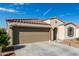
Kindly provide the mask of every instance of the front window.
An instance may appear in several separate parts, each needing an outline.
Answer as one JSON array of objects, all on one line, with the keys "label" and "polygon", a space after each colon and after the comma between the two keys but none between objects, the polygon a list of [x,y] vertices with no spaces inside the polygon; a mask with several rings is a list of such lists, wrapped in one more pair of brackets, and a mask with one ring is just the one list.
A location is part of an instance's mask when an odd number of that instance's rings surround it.
[{"label": "front window", "polygon": [[68,30],[68,36],[70,37],[74,36],[74,28],[73,27],[69,27]]}]

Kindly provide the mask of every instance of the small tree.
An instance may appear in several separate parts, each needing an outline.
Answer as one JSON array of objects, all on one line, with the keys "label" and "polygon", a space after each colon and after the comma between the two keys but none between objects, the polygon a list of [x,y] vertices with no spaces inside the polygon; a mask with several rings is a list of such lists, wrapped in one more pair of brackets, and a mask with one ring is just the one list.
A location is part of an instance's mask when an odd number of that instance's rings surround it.
[{"label": "small tree", "polygon": [[0,47],[2,47],[2,49],[6,49],[7,45],[8,47],[9,41],[9,37],[5,29],[0,29]]}]

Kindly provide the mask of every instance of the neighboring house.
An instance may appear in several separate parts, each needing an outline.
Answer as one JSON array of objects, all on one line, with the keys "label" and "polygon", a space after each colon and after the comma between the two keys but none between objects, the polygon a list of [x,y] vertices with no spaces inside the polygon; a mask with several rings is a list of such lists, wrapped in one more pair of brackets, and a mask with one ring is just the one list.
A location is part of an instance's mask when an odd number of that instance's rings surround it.
[{"label": "neighboring house", "polygon": [[55,17],[56,18],[52,18],[45,20],[31,19],[9,19],[7,20],[8,26],[8,31],[10,35],[11,38],[10,41],[11,44],[18,44],[31,43],[35,42],[50,41],[55,41],[53,40],[61,41],[69,39],[69,40],[74,39],[78,37],[79,37],[79,26],[69,22],[66,22],[62,21]]}]

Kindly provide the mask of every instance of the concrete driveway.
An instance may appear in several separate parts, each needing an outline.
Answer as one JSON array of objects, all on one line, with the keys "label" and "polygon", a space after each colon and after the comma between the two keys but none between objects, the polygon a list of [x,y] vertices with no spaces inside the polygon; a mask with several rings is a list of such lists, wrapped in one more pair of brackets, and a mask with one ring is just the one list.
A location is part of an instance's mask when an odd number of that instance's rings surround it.
[{"label": "concrete driveway", "polygon": [[20,45],[15,45],[14,47],[16,56],[79,56],[79,48],[77,48],[69,46],[62,44],[54,42],[50,42],[50,44],[47,40],[47,42],[35,43],[28,44]]}]

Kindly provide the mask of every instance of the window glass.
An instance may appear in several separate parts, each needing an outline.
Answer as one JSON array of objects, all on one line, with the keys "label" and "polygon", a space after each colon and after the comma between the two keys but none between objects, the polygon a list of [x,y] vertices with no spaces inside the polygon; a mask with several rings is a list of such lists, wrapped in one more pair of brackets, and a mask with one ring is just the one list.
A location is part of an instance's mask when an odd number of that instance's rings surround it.
[{"label": "window glass", "polygon": [[69,27],[68,30],[68,36],[70,37],[74,36],[74,28],[73,27]]}]

